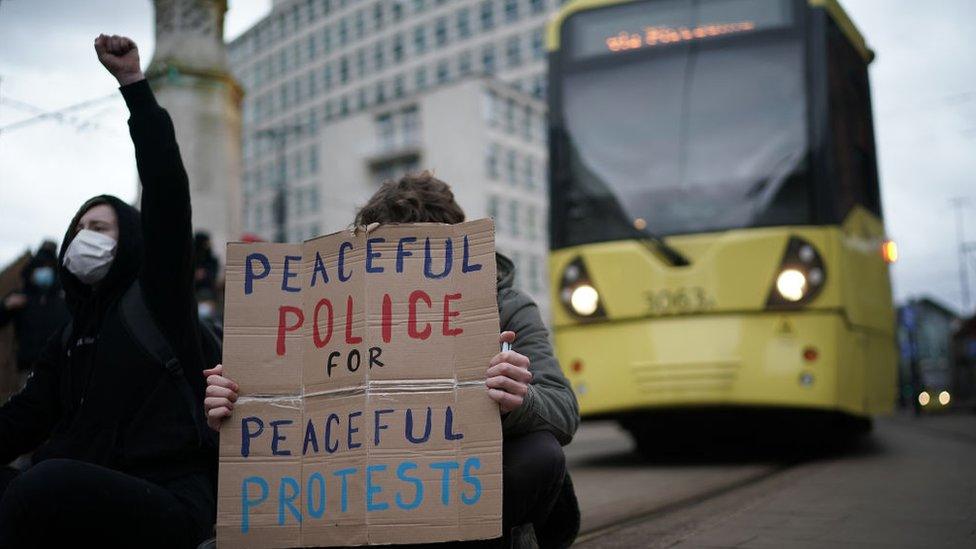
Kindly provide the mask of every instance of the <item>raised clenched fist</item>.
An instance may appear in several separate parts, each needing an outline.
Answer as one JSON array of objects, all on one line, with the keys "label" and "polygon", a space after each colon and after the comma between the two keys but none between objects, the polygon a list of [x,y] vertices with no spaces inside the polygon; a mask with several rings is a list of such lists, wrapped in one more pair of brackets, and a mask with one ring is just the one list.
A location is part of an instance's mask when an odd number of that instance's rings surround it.
[{"label": "raised clenched fist", "polygon": [[101,33],[95,40],[94,45],[99,61],[118,81],[122,86],[136,82],[145,78],[141,70],[137,45],[130,38],[116,35],[109,36]]}]

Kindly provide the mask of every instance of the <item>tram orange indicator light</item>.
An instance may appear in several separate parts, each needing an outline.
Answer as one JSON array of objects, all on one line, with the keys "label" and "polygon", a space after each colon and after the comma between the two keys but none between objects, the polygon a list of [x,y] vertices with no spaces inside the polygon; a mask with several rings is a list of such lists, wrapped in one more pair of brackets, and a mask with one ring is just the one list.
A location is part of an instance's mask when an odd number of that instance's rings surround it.
[{"label": "tram orange indicator light", "polygon": [[891,264],[897,261],[899,256],[897,244],[892,240],[885,240],[882,245],[881,250],[883,259],[887,264]]},{"label": "tram orange indicator light", "polygon": [[803,357],[805,361],[810,362],[816,361],[819,355],[817,349],[814,347],[806,347],[803,352]]},{"label": "tram orange indicator light", "polygon": [[583,365],[581,361],[579,360],[574,360],[571,364],[571,370],[575,373],[579,373],[583,370]]}]

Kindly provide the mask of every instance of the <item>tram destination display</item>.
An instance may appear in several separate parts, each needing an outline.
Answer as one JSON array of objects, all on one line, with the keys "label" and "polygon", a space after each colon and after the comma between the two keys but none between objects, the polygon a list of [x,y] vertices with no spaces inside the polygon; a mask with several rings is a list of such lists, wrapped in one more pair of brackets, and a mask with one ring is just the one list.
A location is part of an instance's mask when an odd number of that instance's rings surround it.
[{"label": "tram destination display", "polygon": [[566,29],[570,59],[576,61],[604,55],[651,48],[789,26],[793,20],[790,0],[707,0],[694,2],[690,0],[655,0],[651,2],[638,2],[618,5],[574,15],[567,20]]}]

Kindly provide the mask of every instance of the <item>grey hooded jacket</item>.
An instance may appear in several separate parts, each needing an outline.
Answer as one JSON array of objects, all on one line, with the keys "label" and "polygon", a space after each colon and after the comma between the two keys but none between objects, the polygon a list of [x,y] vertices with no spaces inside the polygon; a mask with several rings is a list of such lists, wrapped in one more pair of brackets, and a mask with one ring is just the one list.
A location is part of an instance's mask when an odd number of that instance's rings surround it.
[{"label": "grey hooded jacket", "polygon": [[528,392],[521,406],[503,417],[503,436],[508,437],[542,430],[551,432],[563,446],[571,441],[580,421],[577,400],[554,355],[548,332],[542,320],[538,307],[532,299],[513,287],[515,268],[511,260],[497,253],[497,294],[501,331],[514,331],[517,335],[512,350],[528,357],[533,375]]}]

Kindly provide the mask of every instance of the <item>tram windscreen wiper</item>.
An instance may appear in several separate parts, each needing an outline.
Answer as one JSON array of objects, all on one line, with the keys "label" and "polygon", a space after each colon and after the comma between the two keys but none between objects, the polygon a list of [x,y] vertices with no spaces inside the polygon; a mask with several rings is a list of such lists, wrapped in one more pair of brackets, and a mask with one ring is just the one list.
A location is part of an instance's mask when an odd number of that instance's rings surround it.
[{"label": "tram windscreen wiper", "polygon": [[668,261],[673,266],[686,266],[690,265],[690,261],[676,249],[666,243],[663,238],[645,228],[641,230],[633,225],[629,225],[633,230],[639,233],[642,238],[637,239],[646,246],[656,248]]},{"label": "tram windscreen wiper", "polygon": [[584,189],[578,187],[574,189],[583,196],[572,193],[567,197],[567,201],[577,207],[581,206],[589,211],[582,217],[591,219],[602,218],[611,221],[625,229],[620,234],[621,238],[626,234],[646,247],[653,253],[658,252],[671,266],[685,266],[690,265],[690,261],[676,249],[666,243],[663,238],[646,228],[639,228],[632,223],[628,221],[629,217],[621,205],[618,198],[605,188],[599,195],[595,193],[586,193]]}]

